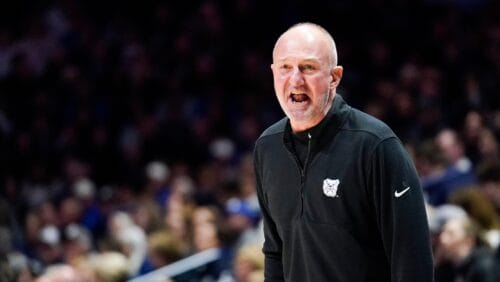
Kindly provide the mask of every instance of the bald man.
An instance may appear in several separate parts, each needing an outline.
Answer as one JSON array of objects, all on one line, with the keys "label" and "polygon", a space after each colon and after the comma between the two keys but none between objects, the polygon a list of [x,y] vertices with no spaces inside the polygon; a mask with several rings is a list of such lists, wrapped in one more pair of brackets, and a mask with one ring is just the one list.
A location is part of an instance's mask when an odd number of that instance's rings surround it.
[{"label": "bald man", "polygon": [[265,256],[265,281],[334,281],[338,282],[387,281],[422,282],[433,281],[433,267],[427,221],[422,193],[413,163],[398,138],[384,123],[349,106],[336,91],[342,77],[343,69],[337,63],[337,53],[333,37],[322,27],[311,23],[301,23],[291,27],[278,39],[274,48],[272,69],[276,96],[286,116],[266,130],[256,142],[254,156],[258,195],[264,219],[265,242],[263,248]]}]

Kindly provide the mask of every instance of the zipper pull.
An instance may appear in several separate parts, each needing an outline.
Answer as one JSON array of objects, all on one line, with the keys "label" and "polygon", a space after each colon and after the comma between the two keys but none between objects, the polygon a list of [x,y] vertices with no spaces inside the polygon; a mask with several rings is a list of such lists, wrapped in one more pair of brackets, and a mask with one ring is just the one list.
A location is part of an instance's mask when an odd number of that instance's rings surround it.
[{"label": "zipper pull", "polygon": [[310,132],[309,131],[307,135],[309,140],[311,140],[312,137]]}]

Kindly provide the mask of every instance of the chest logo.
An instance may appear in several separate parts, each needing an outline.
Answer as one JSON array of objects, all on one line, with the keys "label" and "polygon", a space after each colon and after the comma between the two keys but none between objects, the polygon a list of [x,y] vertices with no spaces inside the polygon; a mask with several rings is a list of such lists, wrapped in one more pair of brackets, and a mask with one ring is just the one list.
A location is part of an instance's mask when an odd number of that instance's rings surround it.
[{"label": "chest logo", "polygon": [[339,179],[333,179],[325,178],[323,182],[323,193],[328,197],[337,197],[337,195],[338,187],[340,183]]}]

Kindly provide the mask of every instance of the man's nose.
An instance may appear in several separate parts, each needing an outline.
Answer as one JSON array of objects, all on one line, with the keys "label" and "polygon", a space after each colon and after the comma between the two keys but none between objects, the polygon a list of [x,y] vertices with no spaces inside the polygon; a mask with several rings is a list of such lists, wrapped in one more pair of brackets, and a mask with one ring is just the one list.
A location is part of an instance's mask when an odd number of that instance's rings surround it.
[{"label": "man's nose", "polygon": [[294,86],[299,86],[303,84],[304,84],[304,78],[301,70],[297,67],[293,69],[293,70],[290,77],[290,83]]}]

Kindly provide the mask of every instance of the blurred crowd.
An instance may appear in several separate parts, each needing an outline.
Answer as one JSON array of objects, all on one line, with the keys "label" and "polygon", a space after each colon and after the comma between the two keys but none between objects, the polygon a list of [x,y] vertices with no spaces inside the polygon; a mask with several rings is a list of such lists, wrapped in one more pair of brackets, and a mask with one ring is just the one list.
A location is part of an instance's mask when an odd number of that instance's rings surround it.
[{"label": "blurred crowd", "polygon": [[340,63],[345,69],[339,92],[350,104],[379,118],[393,128],[413,156],[426,198],[438,281],[486,281],[500,269],[500,16],[500,4],[494,0],[344,1],[224,1],[208,0],[186,1],[51,1],[18,1],[0,9],[0,281],[126,281],[199,252],[217,247],[222,252],[219,260],[170,279],[174,281],[263,281],[263,266],[261,220],[255,192],[252,159],[253,144],[262,130],[283,116],[274,95],[270,68],[272,48],[277,37],[293,23],[310,20],[326,27],[336,40]]}]

